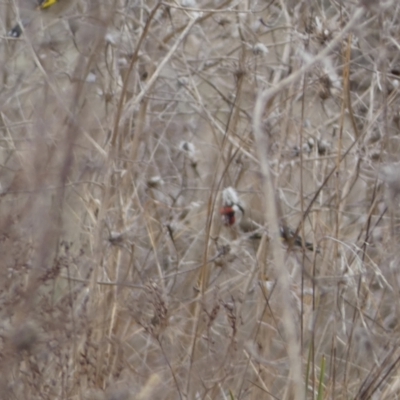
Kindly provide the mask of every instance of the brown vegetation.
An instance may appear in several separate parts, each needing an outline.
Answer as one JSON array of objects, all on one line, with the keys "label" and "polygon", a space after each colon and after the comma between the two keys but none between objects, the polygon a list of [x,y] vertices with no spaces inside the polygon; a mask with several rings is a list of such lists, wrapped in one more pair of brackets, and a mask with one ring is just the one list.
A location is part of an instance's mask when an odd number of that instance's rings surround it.
[{"label": "brown vegetation", "polygon": [[[177,1],[137,0],[80,0],[55,14],[31,6],[36,0],[16,0],[0,4],[1,56],[0,127],[1,131],[0,228],[1,267],[0,272],[0,399],[302,399],[321,398],[394,399],[400,396],[398,335],[399,329],[399,198],[400,189],[399,148],[400,5],[396,1],[284,0],[185,0]],[[236,187],[244,205],[265,214],[268,229],[255,245],[247,236],[221,225],[221,191],[228,186]],[[283,221],[313,245],[314,251],[284,247],[280,242],[278,225]],[[24,23],[20,39],[5,34],[18,22]],[[24,18],[30,6],[32,18]]]}]

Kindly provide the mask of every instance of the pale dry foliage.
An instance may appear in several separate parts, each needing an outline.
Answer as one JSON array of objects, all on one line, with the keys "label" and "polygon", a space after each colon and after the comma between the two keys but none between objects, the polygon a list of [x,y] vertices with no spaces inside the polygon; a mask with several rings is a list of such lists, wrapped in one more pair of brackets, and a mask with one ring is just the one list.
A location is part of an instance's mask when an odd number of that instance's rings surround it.
[{"label": "pale dry foliage", "polygon": [[[399,309],[399,148],[400,6],[397,1],[283,0],[204,0],[159,2],[155,0],[81,0],[65,14],[51,20],[44,10],[17,40],[6,35],[15,22],[20,2],[9,0],[0,4],[2,85],[0,95],[1,161],[0,399],[288,399],[321,398],[394,399],[400,397]],[[263,211],[268,217],[269,232],[257,243],[220,225],[221,190],[228,186],[236,187],[245,205]],[[308,239],[320,252],[287,248],[277,242],[272,228],[281,219]]]}]

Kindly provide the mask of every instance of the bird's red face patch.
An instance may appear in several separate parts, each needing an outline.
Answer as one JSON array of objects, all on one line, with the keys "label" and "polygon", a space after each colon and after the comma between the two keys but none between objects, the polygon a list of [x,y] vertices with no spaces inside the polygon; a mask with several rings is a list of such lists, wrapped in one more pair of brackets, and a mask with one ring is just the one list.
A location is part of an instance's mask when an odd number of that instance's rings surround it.
[{"label": "bird's red face patch", "polygon": [[220,213],[222,217],[223,224],[227,226],[233,226],[235,223],[235,212],[233,208],[229,206],[224,206],[220,211]]}]

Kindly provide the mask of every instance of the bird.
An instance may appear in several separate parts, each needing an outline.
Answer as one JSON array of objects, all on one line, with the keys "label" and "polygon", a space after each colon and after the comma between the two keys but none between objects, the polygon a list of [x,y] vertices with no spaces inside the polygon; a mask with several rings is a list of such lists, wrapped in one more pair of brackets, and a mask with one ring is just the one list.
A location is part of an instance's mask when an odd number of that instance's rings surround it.
[{"label": "bird", "polygon": [[[39,0],[39,2],[31,0],[21,0],[19,11],[20,21],[24,28],[29,26],[38,16],[48,19],[56,18],[63,14],[75,4],[77,0]],[[18,22],[7,34],[8,37],[19,38],[24,31]]]},{"label": "bird", "polygon": [[[229,186],[228,188],[224,189],[222,195],[222,207],[220,210],[220,214],[222,218],[223,226],[235,228],[244,233],[249,234],[250,239],[257,239],[261,238],[262,231],[265,226],[265,219],[262,213],[253,209],[247,209],[244,204],[239,198],[235,189]],[[294,230],[286,226],[280,225],[280,235],[283,241],[290,246],[305,248],[310,251],[314,251],[314,247],[312,243],[303,240],[300,236],[296,234]],[[315,252],[319,252],[318,248]]]}]

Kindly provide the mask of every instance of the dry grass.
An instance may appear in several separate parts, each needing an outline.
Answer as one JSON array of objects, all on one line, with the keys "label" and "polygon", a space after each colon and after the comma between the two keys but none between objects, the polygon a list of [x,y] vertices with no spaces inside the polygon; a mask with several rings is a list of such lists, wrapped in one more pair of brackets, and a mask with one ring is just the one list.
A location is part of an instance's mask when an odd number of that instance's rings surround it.
[{"label": "dry grass", "polygon": [[[39,12],[19,40],[6,37],[25,1],[0,3],[2,82],[0,94],[1,162],[0,399],[315,399],[400,399],[399,304],[399,146],[400,6],[396,1],[352,2],[331,1],[249,0],[169,1],[82,0],[57,20]],[[221,226],[219,212],[221,190],[229,185],[237,188],[244,203],[267,214],[268,232],[258,244]],[[278,224],[283,220],[313,243],[321,253],[284,248],[279,241]]]}]

